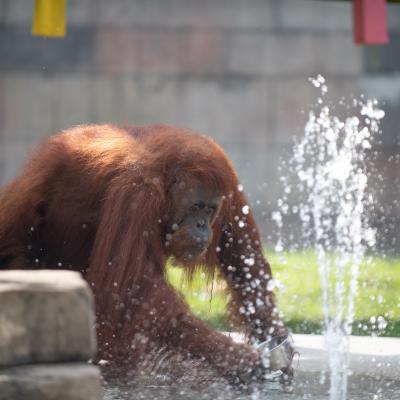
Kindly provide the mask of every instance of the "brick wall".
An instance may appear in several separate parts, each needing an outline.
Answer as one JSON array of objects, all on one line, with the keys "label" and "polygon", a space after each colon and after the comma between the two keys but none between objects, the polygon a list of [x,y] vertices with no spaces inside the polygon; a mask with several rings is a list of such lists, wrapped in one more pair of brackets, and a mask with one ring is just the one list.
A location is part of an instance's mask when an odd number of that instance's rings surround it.
[{"label": "brick wall", "polygon": [[383,123],[382,143],[375,146],[379,152],[378,171],[385,183],[377,195],[382,206],[383,226],[389,221],[394,225],[379,240],[389,249],[400,248],[399,231],[400,205],[394,202],[400,197],[398,165],[399,142],[400,68],[399,36],[400,32],[400,6],[389,6],[392,41],[387,47],[362,48],[352,45],[351,8],[348,3],[305,0],[119,0],[69,0],[68,5],[68,36],[63,40],[32,37],[30,31],[33,3],[22,0],[0,0],[0,181],[5,182],[15,175],[27,153],[43,138],[53,132],[81,123],[113,122],[142,124],[160,122],[186,126],[211,135],[227,149],[256,208],[262,228],[270,226],[270,212],[274,208],[280,191],[278,161],[287,155],[294,137],[302,134],[309,106],[315,102],[316,95],[307,78],[321,73],[328,79],[330,100],[334,103],[343,96],[357,95],[362,92],[383,100],[387,116]]}]

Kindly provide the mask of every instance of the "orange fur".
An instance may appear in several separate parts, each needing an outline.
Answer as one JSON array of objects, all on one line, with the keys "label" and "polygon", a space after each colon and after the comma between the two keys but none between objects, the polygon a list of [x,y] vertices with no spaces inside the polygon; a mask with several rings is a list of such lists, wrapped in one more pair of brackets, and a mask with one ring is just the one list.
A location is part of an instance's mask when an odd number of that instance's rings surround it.
[{"label": "orange fur", "polygon": [[267,288],[271,278],[271,268],[264,258],[256,223],[251,213],[242,213],[247,200],[238,189],[238,178],[224,151],[213,140],[184,129],[160,125],[118,128],[110,125],[90,125],[76,127],[49,138],[27,164],[21,175],[3,189],[0,195],[0,268],[66,268],[80,271],[92,287],[96,299],[99,352],[99,357],[134,366],[151,345],[178,347],[194,357],[202,357],[222,375],[232,379],[248,380],[260,366],[259,354],[244,344],[235,344],[228,338],[210,328],[191,314],[181,297],[165,280],[165,265],[169,254],[163,243],[164,231],[163,218],[172,208],[169,190],[177,175],[191,187],[202,187],[224,197],[222,208],[213,225],[213,239],[203,259],[186,264],[189,276],[200,261],[213,274],[215,267],[226,280],[231,297],[231,312],[234,320],[255,340],[264,340],[270,335],[285,335],[286,330],[278,318],[272,292]]}]

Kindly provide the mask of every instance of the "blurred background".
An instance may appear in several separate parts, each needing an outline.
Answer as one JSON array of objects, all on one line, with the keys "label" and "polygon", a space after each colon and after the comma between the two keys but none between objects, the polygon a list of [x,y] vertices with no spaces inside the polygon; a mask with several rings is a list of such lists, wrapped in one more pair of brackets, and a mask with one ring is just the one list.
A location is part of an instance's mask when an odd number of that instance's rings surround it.
[{"label": "blurred background", "polygon": [[256,213],[266,243],[273,246],[275,228],[270,220],[281,192],[279,163],[289,157],[294,139],[302,134],[309,111],[319,94],[307,79],[321,73],[327,80],[329,91],[327,96],[334,105],[343,97],[350,99],[361,94],[378,99],[386,114],[382,122],[382,134],[370,152],[376,177],[374,189],[379,206],[373,216],[374,223],[378,228],[378,249],[400,253],[400,177],[399,162],[400,134],[400,6],[389,5],[390,44],[383,46],[355,46],[352,39],[352,11],[350,2],[300,0],[68,0],[67,37],[56,39],[31,36],[31,27],[34,2],[23,0],[0,0],[0,183],[4,184],[16,175],[28,153],[44,138],[51,134],[74,125],[88,123],[145,124],[157,122],[188,127],[211,136],[224,147],[234,163]]}]

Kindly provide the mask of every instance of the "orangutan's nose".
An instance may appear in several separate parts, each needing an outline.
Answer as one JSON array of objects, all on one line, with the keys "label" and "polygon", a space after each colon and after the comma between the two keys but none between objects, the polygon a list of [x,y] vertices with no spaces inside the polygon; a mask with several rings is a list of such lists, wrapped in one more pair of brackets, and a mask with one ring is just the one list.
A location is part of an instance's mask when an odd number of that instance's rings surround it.
[{"label": "orangutan's nose", "polygon": [[195,240],[199,247],[204,247],[208,244],[210,237],[210,230],[205,220],[198,220],[194,229],[194,234],[193,236]]},{"label": "orangutan's nose", "polygon": [[206,221],[203,219],[199,219],[201,220],[198,220],[196,225],[198,229],[201,229],[205,227],[206,225]]}]

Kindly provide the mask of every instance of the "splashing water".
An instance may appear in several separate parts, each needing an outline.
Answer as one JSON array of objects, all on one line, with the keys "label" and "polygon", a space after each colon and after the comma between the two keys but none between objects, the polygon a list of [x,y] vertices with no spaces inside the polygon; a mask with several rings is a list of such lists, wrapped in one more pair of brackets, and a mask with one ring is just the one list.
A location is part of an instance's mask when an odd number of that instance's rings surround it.
[{"label": "splashing water", "polygon": [[[374,199],[367,193],[368,176],[365,160],[372,141],[379,131],[379,120],[384,116],[384,112],[376,108],[376,101],[353,100],[352,106],[357,116],[348,116],[342,120],[332,114],[324,99],[328,89],[322,76],[309,80],[320,92],[316,109],[310,112],[304,136],[294,147],[294,154],[290,162],[290,170],[294,175],[296,182],[292,184],[283,178],[286,194],[280,202],[280,212],[275,212],[273,218],[278,226],[282,226],[282,215],[287,214],[289,193],[302,199],[293,208],[298,212],[306,241],[314,248],[317,255],[321,280],[326,346],[328,352],[331,384],[330,400],[345,400],[347,391],[348,359],[348,337],[351,333],[354,311],[354,300],[357,290],[359,266],[367,248],[375,244],[375,232],[369,224],[367,212]],[[283,242],[279,240],[276,250],[282,250]]]}]

